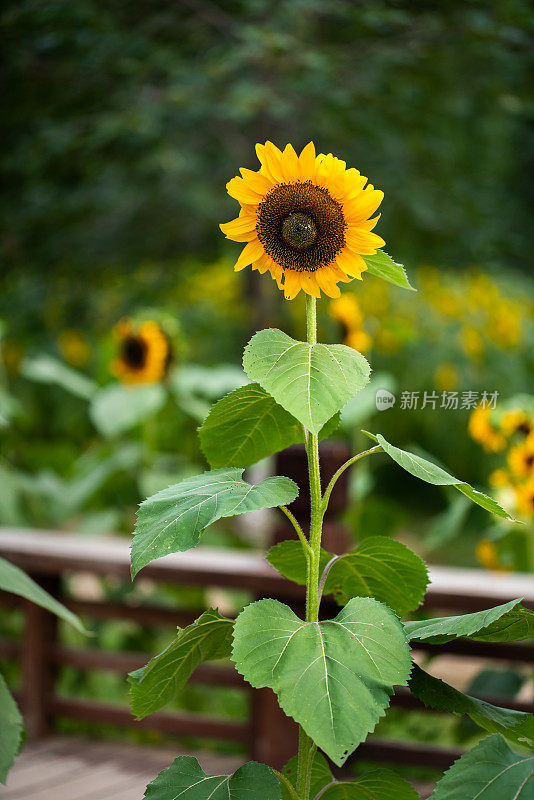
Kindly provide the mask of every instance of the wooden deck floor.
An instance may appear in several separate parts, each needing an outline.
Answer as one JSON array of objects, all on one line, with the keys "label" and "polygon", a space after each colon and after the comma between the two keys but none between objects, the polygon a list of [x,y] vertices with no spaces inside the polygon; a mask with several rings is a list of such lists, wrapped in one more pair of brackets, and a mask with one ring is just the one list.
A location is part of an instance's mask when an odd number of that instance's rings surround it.
[{"label": "wooden deck floor", "polygon": [[[86,740],[79,738],[55,738],[26,744],[11,770],[6,787],[0,787],[1,800],[111,800],[142,800],[146,785],[180,753],[159,747],[151,748]],[[232,773],[243,761],[238,758],[221,757],[211,754],[195,753],[207,773],[217,774]]]},{"label": "wooden deck floor", "polygon": [[[143,800],[146,785],[179,754],[196,755],[207,774],[230,774],[245,761],[239,757],[221,756],[209,752],[193,753],[157,747],[152,748],[111,742],[86,740],[82,738],[54,737],[37,742],[26,744],[11,770],[6,787],[0,787],[0,800]],[[428,798],[433,788],[429,785],[418,785],[418,790],[421,798]]]}]

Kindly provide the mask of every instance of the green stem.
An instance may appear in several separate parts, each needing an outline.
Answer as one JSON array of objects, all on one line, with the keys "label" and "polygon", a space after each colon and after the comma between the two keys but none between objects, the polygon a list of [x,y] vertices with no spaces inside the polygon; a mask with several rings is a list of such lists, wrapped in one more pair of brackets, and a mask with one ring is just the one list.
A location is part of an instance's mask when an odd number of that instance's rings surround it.
[{"label": "green stem", "polygon": [[311,548],[304,534],[300,525],[290,510],[284,505],[277,506],[286,516],[292,524],[301,542],[304,551],[307,557],[312,554]]},{"label": "green stem", "polygon": [[297,794],[295,789],[285,775],[274,769],[272,770],[276,775],[281,783],[285,786],[290,796],[294,800],[301,800]]},{"label": "green stem", "polygon": [[[308,432],[306,439],[311,502],[309,546],[311,550],[308,561],[306,596],[306,622],[318,622],[319,605],[320,555],[323,517],[319,459],[319,444],[318,435]],[[299,734],[299,742],[297,780],[297,793],[302,800],[310,800],[311,770],[316,747],[313,741],[301,728]],[[306,296],[307,341],[311,345],[317,344],[317,336],[316,299],[311,296]]]},{"label": "green stem", "polygon": [[366,456],[381,452],[383,448],[379,445],[375,446],[354,456],[344,463],[336,472],[333,476],[325,492],[321,502],[321,512],[324,514],[328,506],[329,500],[334,487],[337,481],[344,471],[361,459]]}]

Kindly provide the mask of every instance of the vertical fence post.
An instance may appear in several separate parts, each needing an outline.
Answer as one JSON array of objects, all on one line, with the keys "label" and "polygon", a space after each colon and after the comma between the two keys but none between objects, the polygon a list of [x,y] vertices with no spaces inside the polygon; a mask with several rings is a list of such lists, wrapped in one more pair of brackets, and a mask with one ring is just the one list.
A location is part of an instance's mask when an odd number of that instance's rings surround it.
[{"label": "vertical fence post", "polygon": [[[51,721],[46,702],[53,690],[55,673],[51,660],[51,649],[57,638],[57,617],[50,612],[27,600],[23,602],[24,620],[24,628],[21,665],[22,678],[21,695],[21,706],[28,738],[35,739],[45,736],[50,731]],[[60,576],[40,575],[33,574],[32,578],[49,593],[57,597],[60,589]]]},{"label": "vertical fence post", "polygon": [[295,755],[298,748],[298,725],[283,713],[278,704],[276,696],[270,689],[260,689],[252,691],[252,759],[268,764],[276,769],[281,769],[291,757]]}]

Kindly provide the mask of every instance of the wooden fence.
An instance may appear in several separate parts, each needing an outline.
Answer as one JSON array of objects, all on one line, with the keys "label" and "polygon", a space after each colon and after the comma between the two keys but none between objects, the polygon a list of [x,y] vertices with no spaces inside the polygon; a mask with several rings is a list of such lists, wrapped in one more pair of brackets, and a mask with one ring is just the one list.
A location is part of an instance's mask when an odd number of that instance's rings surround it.
[{"label": "wooden fence", "polygon": [[[144,664],[151,654],[102,651],[86,646],[82,648],[67,647],[58,642],[56,617],[36,605],[2,593],[0,605],[23,605],[25,622],[22,640],[0,639],[0,659],[20,659],[22,680],[19,698],[30,738],[48,735],[59,717],[125,726],[141,726],[174,735],[237,742],[247,746],[253,758],[277,766],[283,764],[296,748],[296,726],[281,713],[271,690],[251,690],[231,667],[216,663],[202,665],[195,672],[192,680],[212,686],[239,688],[249,695],[251,713],[245,722],[196,714],[160,711],[137,723],[127,707],[89,700],[60,697],[55,689],[58,667],[71,666],[85,671],[106,670],[123,674]],[[50,532],[0,528],[0,555],[25,569],[38,583],[76,613],[89,620],[128,620],[155,626],[188,625],[203,609],[185,613],[164,608],[79,599],[63,595],[63,577],[81,573],[129,579],[129,542],[119,538],[91,539]],[[255,598],[270,596],[290,604],[297,612],[303,608],[303,590],[285,580],[258,555],[247,552],[201,548],[184,553],[168,555],[144,568],[143,577],[171,584],[246,590]],[[459,613],[484,609],[523,596],[527,606],[534,608],[534,579],[528,575],[496,575],[473,570],[435,568],[431,569],[431,584],[425,606]],[[446,769],[461,751],[416,743],[371,738],[357,749],[357,758]],[[534,663],[533,643],[496,645],[459,640],[443,646],[417,645],[420,650],[519,663]],[[422,709],[421,704],[404,689],[397,690],[391,705],[407,709]],[[495,698],[483,698],[512,708],[534,712],[534,703]],[[335,611],[325,602],[325,614]]]}]

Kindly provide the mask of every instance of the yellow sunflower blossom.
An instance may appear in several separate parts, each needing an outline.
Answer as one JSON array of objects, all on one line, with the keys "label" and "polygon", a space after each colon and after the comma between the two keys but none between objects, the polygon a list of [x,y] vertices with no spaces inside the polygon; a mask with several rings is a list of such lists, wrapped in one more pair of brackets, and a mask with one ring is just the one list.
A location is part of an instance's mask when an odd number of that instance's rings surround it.
[{"label": "yellow sunflower blossom", "polygon": [[458,370],[452,363],[442,363],[436,369],[434,375],[436,386],[440,391],[451,391],[455,389],[458,384],[459,377]]},{"label": "yellow sunflower blossom", "polygon": [[497,452],[503,449],[506,444],[504,437],[494,428],[490,420],[491,414],[491,410],[488,406],[479,405],[472,413],[469,419],[468,426],[469,433],[474,440],[482,444],[487,452]]},{"label": "yellow sunflower blossom", "polygon": [[508,454],[508,463],[512,474],[518,478],[527,478],[534,474],[534,434],[530,434],[522,443],[511,448]]},{"label": "yellow sunflower blossom", "polygon": [[492,541],[487,539],[483,539],[476,545],[476,556],[479,562],[487,569],[497,571],[509,571],[510,568],[502,563],[499,557],[495,543]]},{"label": "yellow sunflower blossom", "polygon": [[263,274],[268,271],[288,300],[293,298],[302,290],[309,295],[320,297],[322,291],[333,299],[341,294],[337,283],[360,278],[367,266],[362,256],[374,254],[386,242],[372,231],[380,216],[372,218],[383,198],[383,192],[376,189],[354,168],[347,169],[346,163],[330,154],[316,154],[313,142],[305,146],[299,156],[289,143],[282,152],[271,141],[256,145],[256,152],[261,165],[258,171],[240,168],[241,176],[234,177],[227,185],[228,194],[241,204],[240,217],[219,226],[227,238],[246,244],[233,269],[237,271],[249,266]]},{"label": "yellow sunflower blossom", "polygon": [[518,511],[522,514],[528,517],[534,517],[534,475],[532,475],[525,483],[518,485],[515,489]]},{"label": "yellow sunflower blossom", "polygon": [[489,482],[491,486],[498,488],[509,485],[511,481],[509,473],[504,468],[500,468],[494,470],[489,476]]},{"label": "yellow sunflower blossom", "polygon": [[509,437],[519,434],[525,437],[534,432],[534,421],[523,409],[514,409],[503,414],[501,421],[500,428],[504,436]]},{"label": "yellow sunflower blossom", "polygon": [[172,357],[170,339],[157,322],[151,321],[146,321],[137,326],[130,320],[124,319],[114,329],[114,335],[118,342],[119,348],[118,356],[111,365],[112,371],[118,379],[126,383],[134,384],[159,382],[166,376]]},{"label": "yellow sunflower blossom", "polygon": [[372,345],[372,341],[371,337],[363,328],[363,316],[358,302],[353,294],[347,293],[329,303],[329,312],[333,319],[341,323],[343,330],[343,343],[348,346],[362,352],[369,350]]}]

